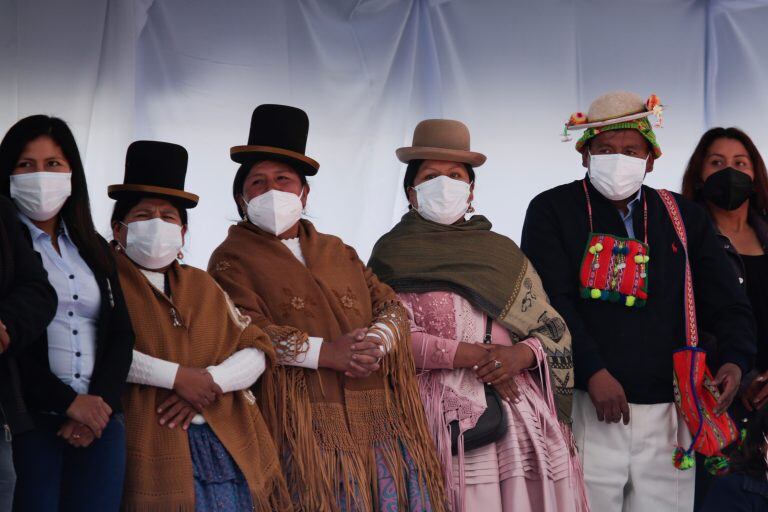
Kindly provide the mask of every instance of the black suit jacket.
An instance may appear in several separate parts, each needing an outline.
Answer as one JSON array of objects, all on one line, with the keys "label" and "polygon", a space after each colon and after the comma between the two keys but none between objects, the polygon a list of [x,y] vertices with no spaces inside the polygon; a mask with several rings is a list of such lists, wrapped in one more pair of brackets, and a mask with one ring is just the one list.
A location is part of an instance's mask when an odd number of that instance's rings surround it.
[{"label": "black suit jacket", "polygon": [[46,271],[43,267],[39,257],[29,246],[26,239],[27,231],[18,219],[15,206],[5,196],[0,196],[0,236],[5,239],[2,245],[3,253],[0,259],[5,271],[10,273],[10,280],[0,288],[0,319],[6,327],[10,338],[10,344],[7,351],[0,356],[0,422],[8,426],[13,433],[20,433],[32,428],[33,422],[23,398],[21,381],[17,358],[19,354],[32,349],[41,342],[41,336],[56,312],[57,298],[56,293],[49,283]]},{"label": "black suit jacket", "polygon": [[[576,388],[586,390],[588,379],[597,371],[605,367],[622,384],[629,402],[643,404],[673,402],[672,352],[685,344],[683,289],[684,283],[685,255],[668,214],[658,194],[648,186],[641,187],[648,206],[648,238],[650,249],[648,300],[644,307],[632,308],[619,303],[581,298],[579,292],[579,271],[590,231],[585,194],[580,180],[544,192],[531,201],[527,211],[521,247],[539,273],[552,304],[566,321],[572,335]],[[721,361],[737,364],[745,375],[750,370],[756,350],[756,332],[749,301],[739,285],[733,269],[717,239],[713,226],[701,207],[675,194],[686,229],[694,284],[698,320],[701,328],[715,334],[721,347]],[[616,208],[588,182],[595,231],[625,237],[628,233]],[[633,210],[633,224],[636,238],[643,239],[645,234],[643,209],[641,205]]]},{"label": "black suit jacket", "polygon": [[[101,293],[101,305],[97,329],[95,364],[88,393],[102,397],[115,413],[122,411],[121,396],[132,360],[132,352],[134,344],[134,333],[115,267],[108,275],[91,263],[87,255],[80,253],[93,272]],[[42,343],[35,344],[20,357],[19,362],[21,366],[25,397],[31,410],[38,413],[55,413],[64,414],[77,395],[75,391],[52,373],[49,366],[47,337],[44,332]],[[111,254],[111,250],[105,240],[101,239],[105,249]],[[31,244],[29,233],[26,229],[27,241]]]}]

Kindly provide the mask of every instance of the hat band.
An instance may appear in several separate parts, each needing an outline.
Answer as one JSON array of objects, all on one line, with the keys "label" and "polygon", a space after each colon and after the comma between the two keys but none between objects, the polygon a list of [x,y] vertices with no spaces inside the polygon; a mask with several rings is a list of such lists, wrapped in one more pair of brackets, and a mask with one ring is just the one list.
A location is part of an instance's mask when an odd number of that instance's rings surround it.
[{"label": "hat band", "polygon": [[199,202],[199,196],[185,191],[173,188],[138,184],[118,184],[108,186],[108,196],[116,200],[116,195],[123,192],[129,192],[144,193],[154,195],[167,196],[182,199],[196,203]]},{"label": "hat band", "polygon": [[242,146],[235,146],[230,149],[230,155],[232,156],[250,153],[271,153],[277,155],[288,157],[301,161],[316,169],[319,169],[319,163],[315,160],[301,153],[281,148],[269,146],[251,145],[246,145]]}]

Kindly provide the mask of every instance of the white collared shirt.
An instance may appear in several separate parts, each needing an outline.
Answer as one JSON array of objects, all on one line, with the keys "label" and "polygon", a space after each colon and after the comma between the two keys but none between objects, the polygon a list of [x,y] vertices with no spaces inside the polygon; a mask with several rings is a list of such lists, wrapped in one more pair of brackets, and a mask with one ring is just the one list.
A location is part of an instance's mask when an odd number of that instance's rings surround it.
[{"label": "white collared shirt", "polygon": [[52,372],[63,382],[80,394],[87,394],[95,363],[98,322],[101,305],[101,293],[93,272],[80,255],[79,251],[69,236],[66,226],[62,220],[58,235],[59,254],[53,246],[50,236],[38,227],[25,215],[19,214],[21,220],[30,232],[33,247],[41,256],[43,265],[48,274],[48,280],[57,293],[58,305],[54,318],[48,326],[47,331],[49,365]]}]

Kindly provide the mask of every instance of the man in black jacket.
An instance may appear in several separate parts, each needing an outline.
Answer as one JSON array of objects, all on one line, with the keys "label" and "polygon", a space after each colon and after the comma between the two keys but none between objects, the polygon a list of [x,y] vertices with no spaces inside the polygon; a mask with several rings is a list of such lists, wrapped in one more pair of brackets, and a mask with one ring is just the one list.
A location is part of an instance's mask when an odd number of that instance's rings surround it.
[{"label": "man in black jacket", "polygon": [[0,420],[3,430],[0,440],[0,510],[11,510],[15,480],[11,449],[11,436],[31,429],[34,423],[23,401],[16,355],[38,341],[55,314],[57,303],[55,291],[50,285],[38,255],[33,251],[27,242],[15,208],[7,198],[0,196],[0,349]]},{"label": "man in black jacket", "polygon": [[[685,251],[658,192],[641,184],[661,152],[648,119],[652,113],[660,118],[661,106],[654,95],[645,103],[636,95],[624,91],[603,95],[591,105],[588,115],[574,114],[569,127],[586,130],[576,146],[582,154],[582,163],[589,171],[586,178],[542,193],[529,204],[523,231],[522,248],[539,272],[552,303],[566,321],[573,337],[575,380],[573,429],[582,460],[592,510],[602,511],[689,511],[693,509],[694,470],[682,471],[672,466],[674,447],[688,448],[692,437],[674,405],[672,352],[686,345],[684,299]],[[749,370],[755,351],[755,330],[750,306],[734,275],[703,208],[674,195],[685,226],[699,321],[709,331],[715,333],[725,349],[715,381],[722,394],[716,412],[725,412],[735,395],[742,375]]]}]

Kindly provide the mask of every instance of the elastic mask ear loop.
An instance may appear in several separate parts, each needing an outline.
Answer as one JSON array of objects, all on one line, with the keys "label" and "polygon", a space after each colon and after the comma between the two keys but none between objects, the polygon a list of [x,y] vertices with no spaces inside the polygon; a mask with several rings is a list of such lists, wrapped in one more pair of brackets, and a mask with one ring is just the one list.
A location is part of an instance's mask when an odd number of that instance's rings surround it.
[{"label": "elastic mask ear loop", "polygon": [[[126,250],[126,248],[119,240],[115,239],[114,241],[115,241],[119,249],[123,252],[127,251]],[[128,229],[128,225],[126,224],[122,221],[118,221],[118,224],[120,224],[126,228],[126,230]]]},{"label": "elastic mask ear loop", "polygon": [[241,199],[242,199],[244,203],[243,212],[241,216],[242,221],[247,221],[248,217],[247,213],[249,202],[244,194],[241,194]]},{"label": "elastic mask ear loop", "polygon": [[[305,191],[305,187],[303,184],[302,187],[299,197],[299,198],[301,202]],[[306,215],[306,207],[302,201],[302,204],[302,215]],[[303,199],[306,200],[306,198]]]}]

